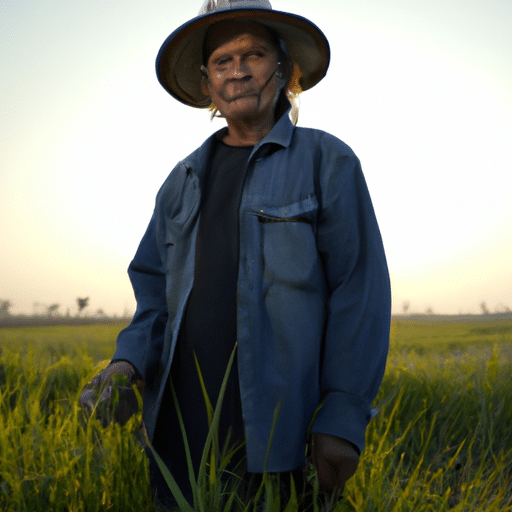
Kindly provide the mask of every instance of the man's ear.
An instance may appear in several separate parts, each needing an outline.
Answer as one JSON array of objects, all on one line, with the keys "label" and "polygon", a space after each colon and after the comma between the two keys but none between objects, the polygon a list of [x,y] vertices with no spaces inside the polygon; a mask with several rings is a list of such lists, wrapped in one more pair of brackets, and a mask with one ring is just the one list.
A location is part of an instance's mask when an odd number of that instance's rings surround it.
[{"label": "man's ear", "polygon": [[210,96],[209,85],[209,76],[208,71],[205,65],[202,65],[200,69],[202,78],[201,83],[201,92],[206,96]]},{"label": "man's ear", "polygon": [[210,92],[207,80],[203,77],[201,80],[201,92],[206,96],[210,96]]}]

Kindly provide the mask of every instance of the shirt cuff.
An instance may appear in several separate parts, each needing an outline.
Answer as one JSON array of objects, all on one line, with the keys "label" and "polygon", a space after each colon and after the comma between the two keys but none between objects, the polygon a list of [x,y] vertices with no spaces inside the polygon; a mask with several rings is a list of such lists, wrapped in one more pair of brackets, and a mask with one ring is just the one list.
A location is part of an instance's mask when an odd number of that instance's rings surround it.
[{"label": "shirt cuff", "polygon": [[314,420],[311,430],[312,433],[319,433],[337,436],[350,442],[362,453],[365,445],[365,433],[368,423],[372,417],[372,410],[370,406],[359,397],[341,392],[330,392],[325,398]]}]

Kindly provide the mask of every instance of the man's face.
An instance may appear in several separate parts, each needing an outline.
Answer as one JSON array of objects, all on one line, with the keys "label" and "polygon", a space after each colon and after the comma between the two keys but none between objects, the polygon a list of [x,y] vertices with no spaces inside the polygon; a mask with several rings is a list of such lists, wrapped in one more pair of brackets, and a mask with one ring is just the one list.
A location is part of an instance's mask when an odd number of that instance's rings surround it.
[{"label": "man's face", "polygon": [[210,53],[207,65],[209,76],[208,90],[213,102],[220,112],[229,121],[259,122],[267,120],[273,125],[275,106],[282,85],[276,75],[278,67],[278,56],[269,35],[264,28],[254,23],[246,22],[225,22],[214,27],[207,42]]}]

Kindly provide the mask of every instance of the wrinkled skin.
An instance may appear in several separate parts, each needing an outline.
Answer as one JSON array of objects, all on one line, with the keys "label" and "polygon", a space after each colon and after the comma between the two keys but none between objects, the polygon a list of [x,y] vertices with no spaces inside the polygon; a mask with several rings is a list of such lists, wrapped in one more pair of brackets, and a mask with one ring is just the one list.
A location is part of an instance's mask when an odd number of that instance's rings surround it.
[{"label": "wrinkled skin", "polygon": [[95,411],[97,417],[106,427],[112,420],[123,425],[140,409],[134,389],[134,385],[142,394],[144,383],[134,366],[126,361],[116,361],[111,363],[91,380],[83,389],[79,399],[79,405],[87,414]]},{"label": "wrinkled skin", "polygon": [[286,82],[279,75],[278,54],[266,30],[256,23],[237,21],[228,21],[214,25],[208,40],[208,47],[211,52],[207,62],[208,78],[202,82],[203,92],[208,95],[228,124],[228,131],[223,140],[226,144],[234,146],[253,145],[262,140],[275,124],[275,109],[279,94]]},{"label": "wrinkled skin", "polygon": [[349,442],[336,436],[324,434],[313,434],[311,444],[311,460],[317,471],[320,487],[320,492],[325,495],[340,495],[346,482],[355,472],[357,468],[359,460],[359,456],[358,452],[353,445]]}]

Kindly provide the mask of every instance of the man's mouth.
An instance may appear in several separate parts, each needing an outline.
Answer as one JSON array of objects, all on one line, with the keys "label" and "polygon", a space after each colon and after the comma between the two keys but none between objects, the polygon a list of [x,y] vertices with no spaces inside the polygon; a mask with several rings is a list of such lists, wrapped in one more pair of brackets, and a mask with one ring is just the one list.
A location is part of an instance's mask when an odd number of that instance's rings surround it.
[{"label": "man's mouth", "polygon": [[226,102],[230,103],[238,100],[244,98],[254,97],[258,97],[257,91],[251,90],[250,91],[246,91],[229,95],[224,93],[221,98]]},{"label": "man's mouth", "polygon": [[240,99],[252,97],[256,97],[259,96],[254,92],[250,92],[252,93],[246,93],[237,95],[231,98],[230,101],[232,102]]}]

